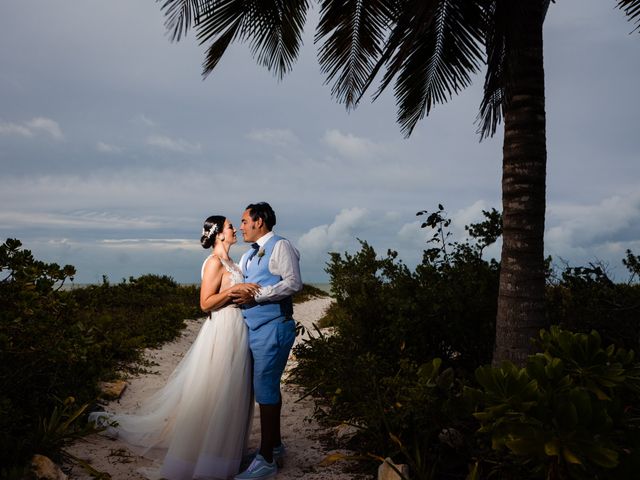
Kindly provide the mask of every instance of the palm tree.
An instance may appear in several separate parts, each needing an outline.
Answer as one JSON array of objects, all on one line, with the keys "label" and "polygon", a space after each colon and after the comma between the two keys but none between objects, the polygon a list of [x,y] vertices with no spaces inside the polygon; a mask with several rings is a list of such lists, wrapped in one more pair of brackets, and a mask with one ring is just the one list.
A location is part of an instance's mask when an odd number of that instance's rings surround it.
[{"label": "palm tree", "polygon": [[[494,363],[507,359],[522,364],[529,351],[529,340],[544,324],[544,273],[543,240],[545,216],[546,140],[542,26],[550,0],[532,0],[516,2],[512,0],[320,0],[320,20],[316,31],[321,69],[331,84],[333,97],[350,109],[355,108],[380,72],[380,83],[374,94],[374,100],[393,82],[397,108],[397,120],[404,134],[409,137],[418,122],[438,103],[444,103],[471,83],[471,77],[486,63],[484,92],[478,117],[480,139],[494,135],[499,124],[504,120],[503,167],[503,238]],[[256,60],[280,77],[288,72],[297,58],[309,4],[307,0],[159,0],[166,15],[166,26],[176,41],[194,25],[200,42],[208,46],[203,68],[203,75],[211,73],[232,41],[248,42]],[[640,0],[616,0],[619,8],[640,27]]]}]

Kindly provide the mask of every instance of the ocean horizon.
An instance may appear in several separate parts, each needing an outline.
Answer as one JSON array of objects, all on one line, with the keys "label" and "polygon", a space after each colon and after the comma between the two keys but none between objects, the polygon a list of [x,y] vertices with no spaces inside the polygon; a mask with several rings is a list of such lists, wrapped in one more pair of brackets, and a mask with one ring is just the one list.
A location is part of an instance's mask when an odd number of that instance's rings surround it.
[{"label": "ocean horizon", "polygon": [[307,284],[317,288],[324,291],[329,294],[331,294],[331,283],[307,283]]},{"label": "ocean horizon", "polygon": [[[99,285],[102,283],[82,283],[70,282],[66,282],[62,288],[64,290],[71,290],[71,289],[87,287],[93,285]],[[321,290],[331,295],[331,283],[323,283],[303,282],[306,284],[312,286]],[[188,286],[193,285],[200,285],[195,283],[177,283],[180,285]],[[120,282],[109,282],[113,284]]]}]

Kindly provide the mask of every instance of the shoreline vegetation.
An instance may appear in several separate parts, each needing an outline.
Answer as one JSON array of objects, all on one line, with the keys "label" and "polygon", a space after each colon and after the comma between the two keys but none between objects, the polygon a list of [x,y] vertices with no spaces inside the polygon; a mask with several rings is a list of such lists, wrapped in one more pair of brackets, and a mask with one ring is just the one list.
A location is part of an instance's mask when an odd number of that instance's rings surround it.
[{"label": "shoreline vegetation", "polygon": [[[356,475],[343,471],[345,464],[339,463],[327,464],[328,460],[337,455],[347,455],[351,453],[328,445],[321,440],[327,433],[327,429],[319,425],[313,418],[314,402],[311,396],[306,397],[299,387],[287,380],[289,370],[296,362],[295,356],[289,356],[281,390],[283,396],[282,433],[287,446],[287,456],[283,468],[278,473],[278,480],[293,480],[303,478],[318,480],[350,480],[363,479],[363,475]],[[202,325],[202,320],[190,320],[179,338],[156,349],[145,349],[145,359],[154,364],[151,372],[134,375],[127,379],[127,386],[121,397],[104,405],[105,410],[116,413],[134,413],[146,397],[165,385],[167,378],[192,344]],[[100,435],[92,435],[75,442],[69,449],[76,456],[84,459],[97,470],[109,474],[113,480],[143,480],[142,472],[150,473],[160,468],[157,460],[141,457],[125,442]],[[332,301],[329,297],[316,297],[294,304],[294,319],[307,330],[313,330],[313,326],[318,320]],[[259,446],[259,411],[256,407],[248,442],[249,452]],[[71,480],[89,480],[89,474],[77,465],[68,474]],[[303,341],[304,335],[296,337],[296,343]]]},{"label": "shoreline vegetation", "polygon": [[[85,288],[98,286],[102,283],[81,283],[69,282],[62,285],[62,290],[75,290]],[[331,284],[328,282],[311,282],[303,284],[308,287],[312,287],[321,291],[330,296],[331,296]],[[177,283],[178,286],[183,287],[193,287],[198,288],[200,284],[196,283]]]},{"label": "shoreline vegetation", "polygon": [[[640,467],[640,365],[634,353],[640,346],[640,259],[628,250],[622,262],[630,273],[628,282],[612,282],[602,265],[555,268],[550,258],[547,264],[546,315],[548,325],[533,342],[532,354],[523,368],[508,363],[491,367],[500,262],[482,259],[483,250],[500,236],[500,217],[485,211],[485,222],[466,227],[472,239],[460,243],[450,238],[448,219],[438,216],[430,226],[436,232],[425,248],[422,262],[412,271],[391,251],[380,257],[365,240],[357,253],[332,253],[326,269],[331,279],[332,302],[321,323],[331,331],[306,329],[307,336],[294,349],[296,364],[289,377],[316,403],[314,417],[327,428],[348,427],[352,432],[341,440],[341,446],[358,454],[361,469],[372,473],[383,458],[408,465],[411,479],[510,479],[633,478]],[[0,246],[0,425],[0,478],[26,479],[29,460],[35,452],[61,463],[75,460],[67,448],[80,437],[93,433],[85,421],[86,412],[96,407],[99,382],[144,370],[141,353],[175,338],[185,327],[185,319],[200,318],[196,285],[180,285],[167,276],[150,275],[65,290],[75,268],[40,262],[14,238]],[[307,284],[296,302],[327,294],[322,289]]]},{"label": "shoreline vegetation", "polygon": [[[144,275],[112,283],[105,277],[103,283],[68,288],[76,269],[69,265],[63,267],[39,261],[15,239],[8,239],[0,247],[0,386],[0,479],[23,479],[28,473],[28,464],[34,453],[44,455],[59,463],[74,460],[66,448],[78,438],[92,433],[93,429],[85,421],[86,414],[97,407],[100,382],[111,381],[147,368],[142,356],[144,349],[155,348],[178,337],[186,326],[185,320],[205,317],[199,308],[199,285],[178,285],[171,277],[164,275]],[[303,290],[293,299],[296,303],[312,298],[326,296],[324,291],[305,284]]]}]

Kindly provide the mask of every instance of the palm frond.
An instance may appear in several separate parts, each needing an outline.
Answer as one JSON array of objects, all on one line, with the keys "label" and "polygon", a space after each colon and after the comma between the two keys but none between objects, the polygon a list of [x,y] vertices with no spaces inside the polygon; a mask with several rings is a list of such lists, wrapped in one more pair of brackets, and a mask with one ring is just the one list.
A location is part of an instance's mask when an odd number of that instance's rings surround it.
[{"label": "palm frond", "polygon": [[198,23],[198,38],[201,44],[212,42],[207,51],[207,58],[204,64],[204,75],[208,75],[218,62],[230,43],[235,40],[248,42],[252,53],[258,63],[275,72],[280,78],[291,69],[297,57],[302,41],[302,33],[308,8],[308,0],[221,0],[213,2],[213,6]]},{"label": "palm frond", "polygon": [[618,8],[624,11],[630,21],[635,21],[636,26],[632,31],[640,30],[640,0],[618,0]]},{"label": "palm frond", "polygon": [[331,92],[333,97],[350,109],[355,107],[381,54],[381,49],[390,26],[393,13],[394,3],[387,0],[348,0],[341,2],[330,0],[322,0],[321,5],[320,18],[315,39],[316,43],[326,38],[319,50],[318,55],[321,70],[327,77],[326,84],[335,79]]},{"label": "palm frond", "polygon": [[220,36],[227,31],[233,25],[240,21],[245,13],[245,2],[242,0],[210,0],[211,8],[207,9],[208,14],[201,18],[197,26],[197,37],[201,45],[206,43],[211,40],[215,41],[216,37]]},{"label": "palm frond", "polygon": [[479,125],[477,132],[480,136],[481,140],[494,135],[503,117],[503,111],[505,99],[505,90],[508,64],[506,60],[507,54],[507,41],[510,27],[509,18],[509,4],[494,1],[489,3],[485,12],[485,44],[487,55],[487,67],[484,84],[484,94],[476,121]]},{"label": "palm frond", "polygon": [[197,36],[201,45],[211,41],[207,51],[203,65],[203,77],[209,75],[218,63],[229,45],[238,34],[238,30],[245,14],[245,2],[242,0],[221,0],[216,2],[210,1],[212,7],[208,9],[206,15],[201,16],[197,25]]},{"label": "palm frond", "polygon": [[250,42],[250,47],[253,55],[259,63],[275,73],[280,78],[290,71],[298,55],[302,40],[302,34],[309,5],[307,0],[255,0],[246,3],[250,6],[242,22],[240,34],[241,38]]},{"label": "palm frond", "polygon": [[[483,98],[476,121],[478,125],[477,133],[480,133],[481,140],[494,135],[503,118],[503,112],[509,101],[509,90],[512,83],[512,75],[518,64],[524,58],[522,48],[523,31],[521,27],[523,15],[528,15],[525,11],[522,3],[509,0],[491,0],[487,5],[485,11],[486,32],[485,41],[487,60],[487,69],[485,77]],[[544,0],[542,4],[542,17],[540,21],[544,21],[550,0]]]},{"label": "palm frond", "polygon": [[212,44],[208,47],[203,64],[203,76],[206,77],[212,72],[219,62],[232,40],[236,37],[238,29],[240,25],[240,21],[236,20],[224,33],[220,34]]},{"label": "palm frond", "polygon": [[200,20],[201,16],[207,12],[213,5],[213,1],[201,0],[155,0],[162,3],[161,8],[165,15],[165,20],[164,24],[169,34],[171,41],[179,41],[189,30],[193,24],[197,24]]},{"label": "palm frond", "polygon": [[380,61],[385,61],[387,69],[374,98],[378,97],[395,77],[394,92],[398,109],[398,121],[405,136],[410,136],[418,121],[428,115],[435,104],[444,103],[471,83],[471,74],[477,72],[483,59],[482,49],[484,30],[484,13],[479,2],[464,0],[412,0],[405,2],[386,44]]}]

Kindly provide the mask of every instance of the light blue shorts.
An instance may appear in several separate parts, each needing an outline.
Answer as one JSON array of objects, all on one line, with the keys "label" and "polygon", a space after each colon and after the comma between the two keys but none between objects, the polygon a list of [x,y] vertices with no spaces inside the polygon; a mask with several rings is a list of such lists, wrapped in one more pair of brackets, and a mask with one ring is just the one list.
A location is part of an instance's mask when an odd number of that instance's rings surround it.
[{"label": "light blue shorts", "polygon": [[259,327],[255,330],[249,330],[249,343],[253,358],[253,382],[255,398],[259,404],[274,405],[280,402],[280,381],[292,346],[295,338],[295,322],[290,318],[281,317],[273,320]]}]

